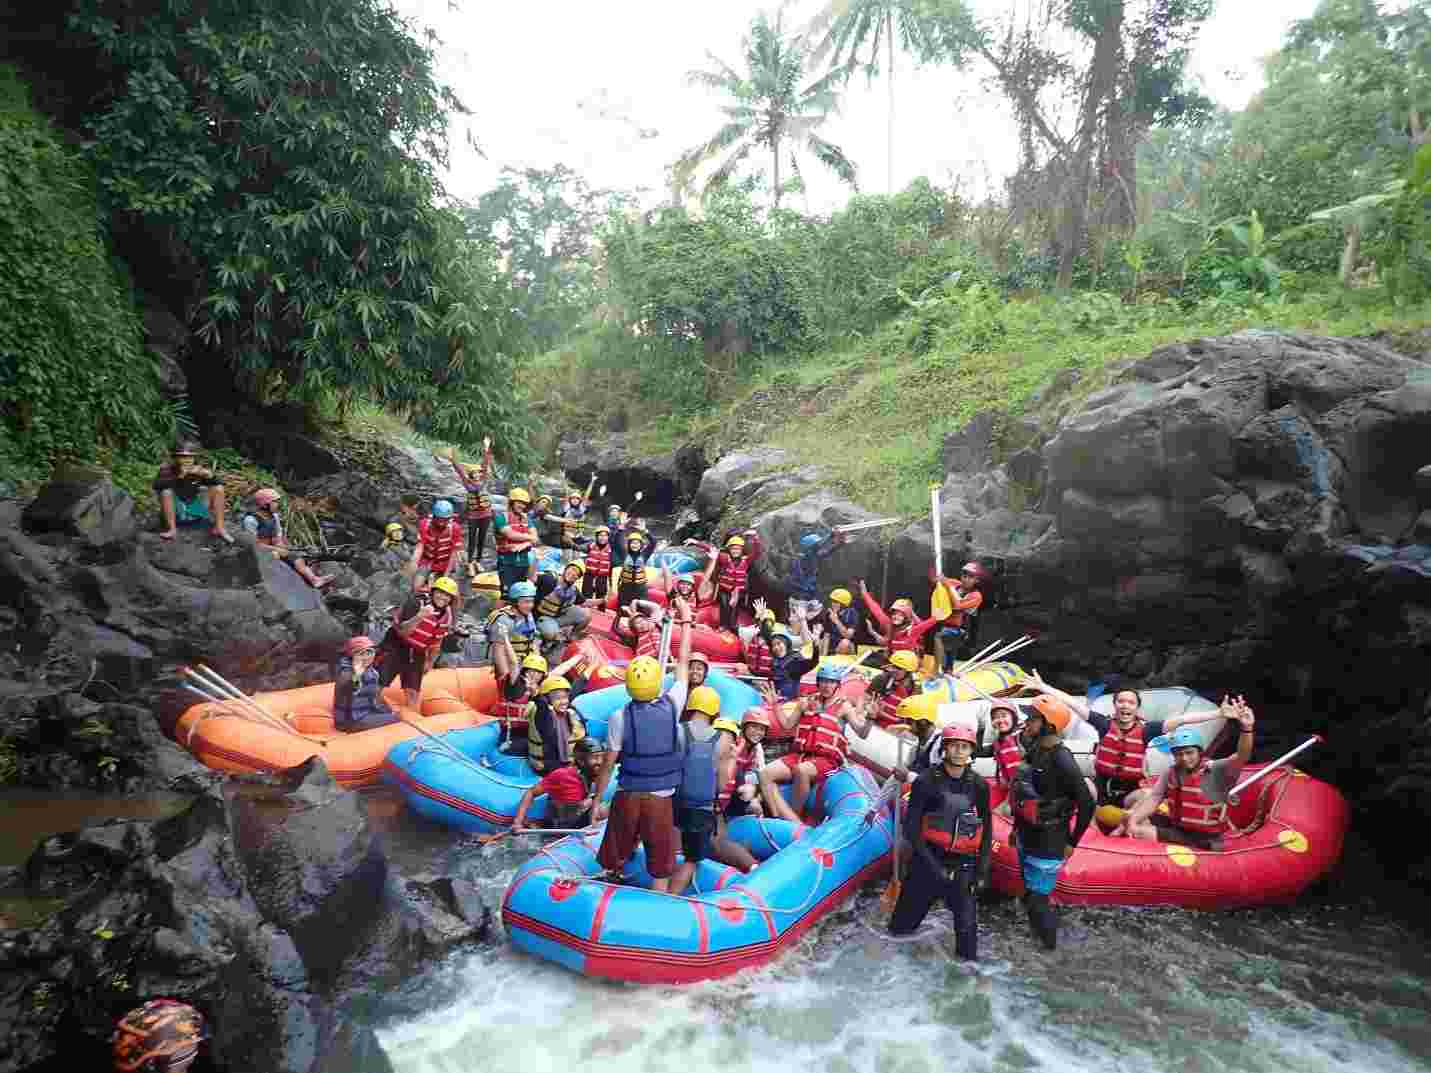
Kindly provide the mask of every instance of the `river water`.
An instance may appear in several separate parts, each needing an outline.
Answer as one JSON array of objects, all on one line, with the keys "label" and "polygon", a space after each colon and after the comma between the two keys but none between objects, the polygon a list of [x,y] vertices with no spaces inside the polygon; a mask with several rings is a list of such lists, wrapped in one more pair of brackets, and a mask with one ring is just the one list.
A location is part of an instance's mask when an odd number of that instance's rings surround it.
[{"label": "river water", "polygon": [[[1163,909],[1062,909],[1062,946],[1050,955],[1034,948],[1016,902],[996,899],[981,906],[981,961],[974,968],[955,959],[947,911],[938,909],[914,938],[894,941],[884,933],[877,883],[847,902],[770,966],[687,988],[635,986],[591,981],[512,950],[500,935],[492,945],[437,966],[407,987],[403,1003],[426,1012],[378,1024],[380,1039],[399,1073],[564,1073],[593,1060],[608,1070],[692,1073],[794,1069],[886,1073],[1122,1070],[1155,1073],[1431,1070],[1431,958],[1425,934],[1343,886],[1289,908],[1207,914]],[[465,845],[453,850],[497,906],[508,879],[530,850]],[[394,854],[432,850],[436,837],[392,815],[388,837]]]}]

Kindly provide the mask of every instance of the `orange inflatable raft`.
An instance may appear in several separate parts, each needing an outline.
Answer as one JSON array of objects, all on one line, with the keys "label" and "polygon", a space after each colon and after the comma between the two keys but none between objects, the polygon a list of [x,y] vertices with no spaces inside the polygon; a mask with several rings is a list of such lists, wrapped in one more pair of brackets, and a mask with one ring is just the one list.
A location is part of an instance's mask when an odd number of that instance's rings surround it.
[{"label": "orange inflatable raft", "polygon": [[[253,699],[262,709],[278,717],[281,727],[248,712],[239,704],[200,703],[186,710],[176,724],[174,738],[205,765],[216,770],[239,773],[277,772],[320,755],[340,786],[355,788],[375,783],[387,752],[397,743],[419,736],[417,728],[401,723],[353,733],[337,731],[332,714],[334,685],[327,683],[285,691],[255,694]],[[490,720],[485,713],[497,699],[497,688],[491,667],[434,670],[424,677],[418,714],[405,707],[402,689],[390,685],[383,693],[389,704],[407,719],[417,714],[424,729],[434,733],[475,726]]]}]

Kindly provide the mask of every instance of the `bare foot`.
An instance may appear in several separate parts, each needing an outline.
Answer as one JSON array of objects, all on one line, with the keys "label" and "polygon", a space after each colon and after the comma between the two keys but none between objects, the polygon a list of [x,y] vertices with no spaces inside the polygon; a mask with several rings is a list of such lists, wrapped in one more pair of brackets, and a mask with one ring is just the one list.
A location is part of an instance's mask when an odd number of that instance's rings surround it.
[{"label": "bare foot", "polygon": [[160,538],[164,540],[176,540],[177,532],[176,528],[160,532]]},{"label": "bare foot", "polygon": [[234,537],[222,528],[214,528],[210,530],[210,535],[214,536],[229,544],[234,544]]}]

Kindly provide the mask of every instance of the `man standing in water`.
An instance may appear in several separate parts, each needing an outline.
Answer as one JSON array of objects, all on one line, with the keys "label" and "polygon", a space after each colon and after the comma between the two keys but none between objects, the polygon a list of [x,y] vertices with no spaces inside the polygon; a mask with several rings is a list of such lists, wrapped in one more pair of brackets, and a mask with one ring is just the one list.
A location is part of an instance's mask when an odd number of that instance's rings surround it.
[{"label": "man standing in water", "polygon": [[911,787],[905,832],[913,850],[909,878],[903,885],[888,928],[893,935],[907,935],[917,929],[936,899],[942,897],[954,917],[957,956],[972,960],[977,958],[977,889],[988,882],[992,843],[989,786],[971,767],[976,742],[974,728],[955,722],[942,730],[942,763],[919,774]]},{"label": "man standing in water", "polygon": [[[1046,693],[1035,699],[1022,733],[1028,760],[1017,769],[1009,794],[1026,893],[1025,906],[1034,935],[1048,951],[1057,948],[1057,916],[1049,901],[1062,865],[1070,857],[1093,819],[1094,800],[1072,754],[1061,740],[1073,717],[1068,705]],[[1068,823],[1075,813],[1077,818],[1071,836]]]}]

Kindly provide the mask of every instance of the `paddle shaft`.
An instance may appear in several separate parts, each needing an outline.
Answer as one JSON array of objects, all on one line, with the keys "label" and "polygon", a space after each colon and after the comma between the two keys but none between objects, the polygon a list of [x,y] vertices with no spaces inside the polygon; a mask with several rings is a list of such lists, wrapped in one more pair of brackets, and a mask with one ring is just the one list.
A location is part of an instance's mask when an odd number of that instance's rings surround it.
[{"label": "paddle shaft", "polygon": [[1286,765],[1299,754],[1314,745],[1323,743],[1325,739],[1320,735],[1314,735],[1309,739],[1234,787],[1228,794],[1228,800],[1230,804],[1237,804],[1239,796],[1248,788],[1273,771]]}]

